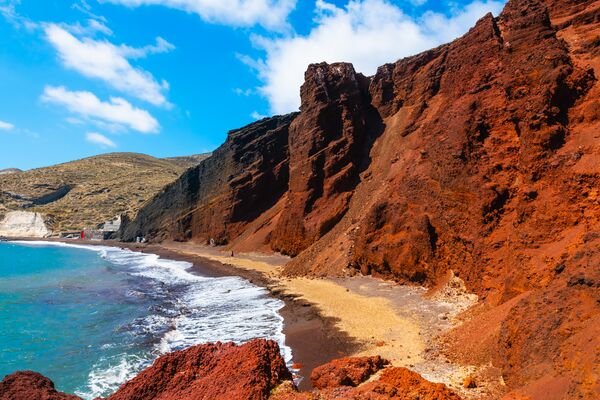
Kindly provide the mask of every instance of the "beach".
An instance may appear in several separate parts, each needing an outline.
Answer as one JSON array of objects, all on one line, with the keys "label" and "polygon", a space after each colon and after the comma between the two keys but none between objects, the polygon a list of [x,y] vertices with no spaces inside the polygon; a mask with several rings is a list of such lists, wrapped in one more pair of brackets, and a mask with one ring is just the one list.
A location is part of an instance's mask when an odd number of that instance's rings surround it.
[{"label": "beach", "polygon": [[441,382],[463,392],[462,382],[471,371],[467,368],[452,364],[441,354],[437,337],[457,324],[457,316],[477,301],[476,296],[468,294],[465,290],[439,290],[437,294],[432,296],[424,288],[401,285],[367,276],[330,279],[287,277],[282,274],[283,266],[290,258],[277,254],[239,253],[189,242],[166,242],[159,245],[146,245],[142,251],[153,252],[167,258],[182,258],[199,266],[204,274],[208,269],[215,273],[235,274],[265,287],[275,296],[285,301],[286,306],[282,311],[286,344],[292,348],[295,362],[303,379],[300,385],[302,389],[310,388],[309,376],[312,369],[333,359],[348,356],[362,356],[381,355],[393,365],[406,367],[416,371],[432,381]]},{"label": "beach", "polygon": [[436,339],[439,334],[452,328],[457,315],[474,303],[475,299],[467,295],[452,293],[452,298],[431,298],[423,288],[404,286],[366,276],[330,279],[323,279],[283,276],[282,269],[289,258],[278,254],[240,253],[190,242],[166,242],[159,244],[124,243],[115,241],[99,241],[73,240],[66,243],[122,247],[144,253],[155,254],[165,259],[191,262],[197,274],[214,277],[238,276],[267,289],[271,295],[284,301],[285,305],[280,311],[284,324],[283,329],[286,345],[292,349],[294,368],[301,390],[311,389],[310,372],[316,367],[339,357],[381,355],[394,366],[403,366],[418,372],[428,379],[437,382],[442,382],[462,392],[462,381],[470,373],[469,369],[449,363],[439,352]]}]

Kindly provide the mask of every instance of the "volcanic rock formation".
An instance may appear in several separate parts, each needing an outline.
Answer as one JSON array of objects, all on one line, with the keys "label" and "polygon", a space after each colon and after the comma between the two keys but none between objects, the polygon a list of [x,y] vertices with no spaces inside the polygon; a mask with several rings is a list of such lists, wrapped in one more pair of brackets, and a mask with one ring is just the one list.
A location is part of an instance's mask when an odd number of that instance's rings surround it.
[{"label": "volcanic rock formation", "polygon": [[[453,271],[485,302],[486,311],[474,316],[473,324],[487,340],[475,353],[455,356],[464,363],[497,367],[508,391],[537,399],[588,398],[600,397],[600,148],[600,90],[596,80],[600,72],[600,0],[510,0],[499,17],[485,16],[466,35],[447,45],[380,67],[374,77],[362,77],[347,63],[310,65],[301,92],[301,113],[263,120],[233,133],[216,153],[152,200],[124,232],[124,239],[142,236],[217,243],[252,250],[270,249],[296,256],[284,269],[289,275],[325,275],[371,274],[401,282],[433,286]],[[487,318],[495,323],[483,327],[476,318]],[[454,337],[469,340],[468,332],[456,332]]]},{"label": "volcanic rock formation", "polygon": [[228,399],[241,399],[256,400],[269,398],[270,391],[283,382],[291,380],[291,376],[280,353],[277,343],[273,341],[255,340],[240,346],[230,343],[221,343],[201,345],[168,354],[157,359],[153,365],[122,386],[109,400],[166,400],[195,399],[199,400]]},{"label": "volcanic rock formation", "polygon": [[226,142],[213,153],[211,157],[185,172],[178,180],[169,185],[139,212],[138,218],[125,226],[122,235],[123,239],[131,240],[139,235],[149,238],[173,238],[177,240],[200,238],[208,242],[212,239],[217,244],[224,244],[236,237],[247,225],[273,206],[287,190],[289,177],[288,162],[288,129],[296,114],[291,114],[286,116],[264,119],[244,128],[229,132]]},{"label": "volcanic rock formation", "polygon": [[[408,399],[435,400],[460,400],[460,398],[443,385],[428,382],[415,373],[402,368],[386,369],[378,380],[363,384],[370,375],[383,367],[383,361],[380,357],[362,358],[345,358],[320,367],[313,372],[313,376],[328,377],[322,390],[301,393],[297,391],[276,342],[264,340],[255,340],[239,346],[232,343],[205,344],[174,352],[158,358],[152,365],[130,381],[121,386],[108,400],[205,400],[225,399],[229,400],[342,399]],[[57,392],[50,380],[37,373],[26,371],[7,376],[0,384],[0,400],[81,400],[77,397]],[[352,376],[351,380],[335,380],[330,377]]]},{"label": "volcanic rock formation", "polygon": [[20,371],[5,377],[0,383],[0,400],[81,400],[77,396],[65,394],[56,390],[52,381],[38,373],[30,371]]}]

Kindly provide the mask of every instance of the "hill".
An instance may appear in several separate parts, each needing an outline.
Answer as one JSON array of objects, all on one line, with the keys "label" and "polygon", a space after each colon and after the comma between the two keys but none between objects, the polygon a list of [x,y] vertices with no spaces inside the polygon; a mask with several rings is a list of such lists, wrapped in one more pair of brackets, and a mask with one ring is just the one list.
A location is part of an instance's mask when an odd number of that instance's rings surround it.
[{"label": "hill", "polygon": [[175,180],[188,168],[198,163],[197,158],[158,159],[147,155],[128,153],[110,153],[44,168],[35,169],[13,174],[0,175],[0,210],[24,210],[44,213],[50,229],[54,231],[79,230],[85,227],[93,227],[120,214],[126,214],[133,218],[141,205],[169,183]]},{"label": "hill", "polygon": [[15,168],[8,168],[6,169],[1,169],[0,171],[0,175],[9,174],[17,173],[22,172],[22,170]]},{"label": "hill", "polygon": [[284,267],[288,275],[336,276],[363,273],[405,283],[434,287],[443,283],[451,273],[459,276],[482,301],[482,309],[455,337],[451,358],[492,371],[514,398],[597,398],[600,385],[600,196],[600,88],[596,80],[600,73],[600,2],[595,0],[510,0],[499,17],[485,16],[466,35],[447,45],[380,67],[375,75],[367,78],[345,63],[310,65],[305,76],[300,113],[266,119],[230,133],[225,143],[209,158],[169,185],[141,209],[138,217],[124,228],[124,240],[141,235],[158,241],[166,238],[225,244],[236,250],[278,251],[296,257]]}]

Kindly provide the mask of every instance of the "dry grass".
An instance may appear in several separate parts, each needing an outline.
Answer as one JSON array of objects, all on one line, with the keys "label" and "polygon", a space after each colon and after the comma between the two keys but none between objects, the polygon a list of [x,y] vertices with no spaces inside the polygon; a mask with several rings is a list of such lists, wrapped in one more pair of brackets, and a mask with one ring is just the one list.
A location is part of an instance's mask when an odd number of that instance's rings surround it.
[{"label": "dry grass", "polygon": [[[25,209],[45,213],[51,229],[55,231],[78,230],[84,227],[94,227],[108,219],[120,214],[135,215],[143,203],[147,201],[165,186],[178,178],[184,170],[198,163],[198,157],[185,158],[159,159],[146,155],[130,153],[111,153],[48,167],[12,174],[0,175],[0,214],[3,209]],[[67,185],[73,188],[64,197],[43,205],[34,205],[32,201],[56,192]]]}]

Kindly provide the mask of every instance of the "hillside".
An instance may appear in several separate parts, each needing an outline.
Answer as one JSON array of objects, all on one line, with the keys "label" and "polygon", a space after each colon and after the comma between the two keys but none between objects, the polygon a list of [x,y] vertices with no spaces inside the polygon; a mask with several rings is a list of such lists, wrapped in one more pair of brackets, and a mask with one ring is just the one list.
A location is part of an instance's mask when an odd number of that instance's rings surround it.
[{"label": "hillside", "polygon": [[157,240],[168,238],[225,244],[237,250],[278,251],[295,257],[285,268],[289,275],[336,276],[363,273],[405,283],[436,287],[453,271],[483,300],[480,312],[451,335],[449,357],[497,376],[514,398],[596,398],[600,384],[600,201],[597,190],[600,186],[600,90],[596,80],[600,73],[600,0],[510,0],[499,17],[485,16],[466,35],[447,45],[380,67],[374,77],[364,77],[348,63],[310,65],[301,90],[301,113],[264,120],[230,133],[225,144],[208,160],[191,169],[146,204],[124,231],[126,241],[140,235]]},{"label": "hillside", "polygon": [[36,211],[45,214],[49,228],[54,231],[79,230],[85,227],[93,227],[120,214],[134,216],[143,203],[153,196],[163,187],[178,178],[186,169],[199,163],[197,158],[164,160],[141,154],[127,153],[111,153],[44,168],[35,169],[17,173],[0,175],[0,209]]},{"label": "hillside", "polygon": [[9,174],[17,173],[22,172],[20,169],[14,168],[9,168],[5,169],[0,169],[0,175]]}]

